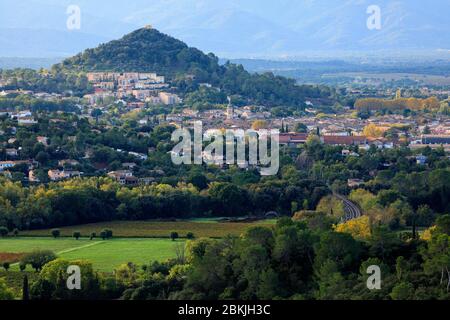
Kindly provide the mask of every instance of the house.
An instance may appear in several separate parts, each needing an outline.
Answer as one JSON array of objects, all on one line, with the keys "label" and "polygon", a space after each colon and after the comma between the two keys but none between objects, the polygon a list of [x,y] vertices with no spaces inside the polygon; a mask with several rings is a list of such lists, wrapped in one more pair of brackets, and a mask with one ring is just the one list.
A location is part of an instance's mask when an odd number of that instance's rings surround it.
[{"label": "house", "polygon": [[150,96],[146,98],[145,101],[146,102],[153,105],[161,104],[162,102],[160,97],[152,96]]},{"label": "house", "polygon": [[127,170],[116,170],[118,171],[114,171],[108,172],[108,174],[107,175],[112,178],[118,182],[122,185],[127,185],[127,182],[133,181],[133,178],[132,180],[128,179],[133,177],[133,173],[131,171]]},{"label": "house", "polygon": [[360,179],[348,179],[348,184],[347,182],[348,187],[352,188],[359,187],[364,184],[364,181]]},{"label": "house", "polygon": [[55,169],[57,170],[49,170],[48,173],[50,180],[55,181],[71,178],[76,177],[80,177],[81,175],[82,174],[78,171],[73,171],[67,170],[69,171],[62,170],[62,171]]},{"label": "house", "polygon": [[450,135],[423,135],[422,138],[422,144],[429,145],[445,145],[450,144]]},{"label": "house", "polygon": [[130,170],[137,166],[137,164],[132,162],[128,163],[122,163],[122,167],[127,168],[125,169],[130,169]]},{"label": "house", "polygon": [[18,120],[18,124],[21,125],[31,125],[36,124],[39,122],[34,119],[35,118],[29,117],[25,117],[23,118],[19,118]]},{"label": "house", "polygon": [[18,161],[0,161],[0,171],[2,171],[6,169],[8,169],[20,164],[28,164],[29,168],[30,167],[32,166],[32,162],[28,160],[20,160]]},{"label": "house", "polygon": [[144,178],[139,178],[139,184],[144,185],[149,185],[156,181],[154,177],[142,177]]},{"label": "house", "polygon": [[36,176],[36,172],[34,170],[30,170],[28,174],[28,180],[31,182],[40,182],[39,178]]},{"label": "house", "polygon": [[5,151],[6,155],[10,157],[17,157],[18,155],[18,150],[14,148],[6,148]]},{"label": "house", "polygon": [[177,104],[181,102],[181,99],[175,94],[173,94],[165,92],[160,92],[159,94],[159,98],[160,98],[162,103],[166,105],[170,105]]},{"label": "house", "polygon": [[420,165],[425,165],[427,161],[427,157],[421,154],[415,157],[416,161],[417,164]]},{"label": "house", "polygon": [[129,156],[130,155],[134,156],[144,161],[148,159],[148,156],[144,154],[135,152],[129,152]]},{"label": "house", "polygon": [[294,147],[300,144],[305,144],[308,137],[308,134],[304,133],[283,133],[279,135],[279,141],[280,145],[284,145],[292,147]]},{"label": "house", "polygon": [[62,160],[59,160],[58,162],[58,166],[62,167],[71,166],[75,166],[79,165],[79,161],[71,159],[66,159]]},{"label": "house", "polygon": [[321,139],[324,144],[333,145],[366,145],[367,143],[367,138],[364,136],[340,136],[330,135],[326,135],[322,137],[321,138]]},{"label": "house", "polygon": [[43,144],[44,146],[48,146],[48,137],[42,136],[38,136],[37,138],[37,142]]},{"label": "house", "polygon": [[359,157],[359,154],[355,152],[351,151],[347,149],[343,149],[341,153],[342,155],[342,156],[346,157],[351,156],[355,157]]}]

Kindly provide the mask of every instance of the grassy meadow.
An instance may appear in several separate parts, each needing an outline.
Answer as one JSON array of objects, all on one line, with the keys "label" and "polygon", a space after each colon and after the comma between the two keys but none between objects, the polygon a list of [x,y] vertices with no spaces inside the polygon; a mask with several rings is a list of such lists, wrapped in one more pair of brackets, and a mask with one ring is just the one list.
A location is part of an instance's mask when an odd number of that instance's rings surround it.
[{"label": "grassy meadow", "polygon": [[[183,238],[189,232],[193,232],[196,238],[204,237],[219,238],[229,235],[239,236],[248,228],[254,226],[269,226],[275,223],[274,219],[248,223],[244,222],[219,222],[213,219],[193,219],[195,220],[172,221],[116,221],[59,228],[62,236],[56,239],[51,236],[51,229],[21,231],[18,237],[10,236],[0,239],[0,263],[7,261],[12,264],[10,273],[18,270],[17,262],[25,253],[37,250],[52,250],[60,257],[70,260],[85,259],[91,262],[96,270],[104,272],[111,272],[121,264],[129,262],[141,264],[156,260],[162,261],[176,257],[176,246],[185,244]],[[113,238],[109,240],[103,240],[99,238],[89,239],[90,234],[95,232],[98,236],[103,229],[113,229]],[[170,232],[177,232],[182,239],[175,241],[170,241]],[[82,236],[78,241],[72,237],[74,231],[80,231]]]},{"label": "grassy meadow", "polygon": [[[184,244],[183,240],[172,241],[168,239],[123,239],[119,238],[107,240],[97,240],[61,238],[55,239],[49,237],[41,238],[19,237],[17,238],[8,238],[0,239],[0,252],[19,253],[23,253],[30,252],[37,249],[54,251],[59,257],[70,260],[86,259],[91,262],[96,270],[104,272],[111,272],[118,266],[124,263],[131,262],[139,264],[148,263],[153,260],[158,260],[163,261],[176,256],[175,249],[177,245]],[[12,265],[11,272],[16,271],[19,267],[16,265]]]},{"label": "grassy meadow", "polygon": [[[172,221],[119,221],[105,222],[59,228],[63,237],[71,237],[74,231],[80,231],[83,236],[87,237],[93,232],[100,233],[104,228],[113,230],[114,237],[158,238],[169,238],[170,233],[174,231],[178,233],[180,237],[185,237],[188,232],[193,232],[196,237],[201,237],[220,238],[230,234],[237,236],[241,235],[247,229],[252,226],[269,226],[274,223],[274,220],[264,220],[250,223],[244,222],[218,222],[214,220],[202,219],[194,220]],[[24,231],[19,234],[22,236],[51,236],[51,229],[43,229],[41,230]]]}]

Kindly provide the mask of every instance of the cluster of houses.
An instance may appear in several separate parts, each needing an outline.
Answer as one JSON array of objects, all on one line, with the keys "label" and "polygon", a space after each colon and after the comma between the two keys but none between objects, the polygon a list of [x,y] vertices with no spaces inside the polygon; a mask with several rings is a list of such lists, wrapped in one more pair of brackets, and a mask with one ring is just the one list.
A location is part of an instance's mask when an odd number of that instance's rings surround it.
[{"label": "cluster of houses", "polygon": [[96,104],[108,98],[115,99],[121,99],[133,97],[142,103],[171,105],[180,103],[181,99],[175,94],[166,91],[171,87],[165,81],[164,76],[160,76],[155,73],[148,73],[126,72],[122,73],[110,72],[93,72],[87,74],[87,78],[94,88],[94,93],[83,96],[92,105]]}]

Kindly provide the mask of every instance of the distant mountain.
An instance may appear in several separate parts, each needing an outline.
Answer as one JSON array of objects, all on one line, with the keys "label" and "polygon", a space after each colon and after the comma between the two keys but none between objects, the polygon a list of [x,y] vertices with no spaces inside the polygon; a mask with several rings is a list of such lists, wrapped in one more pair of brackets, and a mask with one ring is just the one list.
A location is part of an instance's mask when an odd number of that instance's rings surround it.
[{"label": "distant mountain", "polygon": [[106,41],[110,39],[97,35],[87,34],[80,32],[69,32],[54,30],[36,29],[0,29],[0,39],[1,57],[8,57],[61,57],[69,56],[86,48],[95,46],[99,43]]},{"label": "distant mountain", "polygon": [[63,58],[36,58],[32,57],[28,58],[0,57],[0,69],[5,69],[24,68],[35,69],[37,70],[43,68],[49,69],[53,65],[63,60]]},{"label": "distant mountain", "polygon": [[[446,0],[377,0],[260,0],[132,0],[127,2],[116,0],[76,0],[82,12],[82,26],[76,38],[66,28],[66,8],[73,0],[31,0],[27,1],[1,0],[0,5],[0,29],[17,30],[2,33],[3,42],[11,46],[0,46],[0,56],[9,56],[13,53],[22,56],[52,55],[57,57],[61,52],[75,54],[88,42],[97,45],[148,24],[206,52],[214,52],[221,57],[290,57],[319,55],[332,57],[348,53],[384,51],[408,53],[412,51],[438,52],[438,48],[450,50],[450,22],[444,13],[450,11],[450,2]],[[381,8],[382,30],[368,30],[366,26],[368,5],[377,4]],[[41,44],[37,43],[30,48],[27,43],[18,39],[33,39],[37,32],[41,32]],[[60,42],[60,46],[52,46],[52,39],[60,37],[60,33],[65,34],[72,41]],[[439,54],[448,56],[448,51],[442,50]]]},{"label": "distant mountain", "polygon": [[[204,1],[194,0],[161,0],[151,2],[142,9],[130,14],[126,20],[142,23],[152,23],[155,27],[195,46],[201,49],[216,52],[219,56],[236,57],[245,57],[294,56],[307,53],[312,54],[319,52],[324,55],[332,56],[338,52],[372,52],[376,50],[405,51],[448,48],[450,41],[450,21],[441,13],[450,10],[450,2],[446,0],[432,0],[425,4],[422,0],[381,0],[374,2],[370,0],[282,0],[274,1],[248,0],[244,1],[236,0],[223,1],[217,0]],[[368,30],[367,25],[367,7],[374,4],[381,8],[382,30]]]}]

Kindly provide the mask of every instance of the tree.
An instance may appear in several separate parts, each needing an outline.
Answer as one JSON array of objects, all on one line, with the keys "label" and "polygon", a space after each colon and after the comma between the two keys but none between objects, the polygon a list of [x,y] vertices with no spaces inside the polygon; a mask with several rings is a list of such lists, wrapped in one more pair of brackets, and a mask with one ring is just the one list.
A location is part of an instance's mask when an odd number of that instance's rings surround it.
[{"label": "tree", "polygon": [[35,160],[42,164],[46,164],[49,160],[50,159],[50,155],[47,152],[41,151],[36,155]]},{"label": "tree", "polygon": [[431,275],[436,274],[440,274],[440,286],[444,283],[445,274],[447,277],[447,292],[450,291],[450,236],[436,232],[432,234],[431,241],[428,242],[428,248],[422,249],[421,253],[424,259],[424,272]]},{"label": "tree", "polygon": [[0,226],[0,235],[1,237],[5,237],[7,236],[9,232],[8,228],[2,226],[1,228]]},{"label": "tree", "polygon": [[29,300],[29,289],[28,276],[26,275],[25,274],[23,279],[22,296],[22,300]]},{"label": "tree", "polygon": [[52,229],[51,232],[52,236],[56,239],[56,238],[60,237],[60,230],[58,229]]},{"label": "tree", "polygon": [[254,130],[268,129],[268,125],[267,121],[263,120],[258,120],[254,121],[251,128]]},{"label": "tree", "polygon": [[363,216],[358,218],[350,220],[344,223],[337,225],[335,229],[338,232],[347,233],[351,235],[356,239],[362,240],[369,239],[371,235],[371,228],[370,221],[368,216]]},{"label": "tree", "polygon": [[302,123],[297,123],[294,128],[294,131],[298,133],[307,133],[308,131],[308,129],[306,125]]},{"label": "tree", "polygon": [[96,124],[98,124],[98,120],[101,115],[102,115],[102,111],[100,109],[96,108],[92,110],[91,115],[93,117],[96,119]]},{"label": "tree", "polygon": [[371,123],[372,124],[367,125],[363,130],[363,135],[367,137],[376,138],[382,137],[384,132],[382,128],[380,128],[376,125]]},{"label": "tree", "polygon": [[440,216],[436,221],[437,230],[436,231],[443,234],[450,235],[450,215],[447,214],[447,215]]},{"label": "tree", "polygon": [[[98,277],[90,262],[83,260],[70,261],[59,258],[50,262],[45,265],[40,273],[40,278],[51,283],[54,288],[52,295],[52,299],[99,299],[99,288],[100,286]],[[67,280],[69,276],[67,272],[69,266],[74,265],[80,267],[81,283],[81,290],[68,290],[67,285]]]},{"label": "tree", "polygon": [[324,262],[328,260],[334,262],[340,271],[350,268],[355,265],[359,258],[362,250],[360,243],[354,240],[349,234],[332,232],[327,232],[321,235],[319,244],[315,247],[316,257],[315,263],[316,265],[316,269],[321,267]]},{"label": "tree", "polygon": [[193,232],[189,232],[186,234],[186,238],[190,240],[194,239],[195,237]]},{"label": "tree", "polygon": [[38,280],[33,283],[30,289],[30,296],[32,300],[50,300],[55,289],[55,285],[49,281],[45,279],[39,278]]},{"label": "tree", "polygon": [[174,241],[179,238],[179,234],[176,232],[171,232],[170,235],[171,240]]},{"label": "tree", "polygon": [[26,268],[27,264],[21,261],[20,263],[19,261],[19,270],[22,272],[26,270]]},{"label": "tree", "polygon": [[323,264],[318,270],[317,274],[319,289],[316,293],[317,299],[322,300],[338,300],[346,298],[342,295],[345,294],[346,281],[340,272],[336,262],[330,260],[326,260]]},{"label": "tree", "polygon": [[208,186],[208,180],[203,174],[199,173],[195,173],[191,174],[188,180],[189,183],[191,183],[200,190],[203,190],[207,188]]},{"label": "tree", "polygon": [[76,231],[74,233],[73,231],[73,236],[77,241],[81,236],[81,232],[80,231]]},{"label": "tree", "polygon": [[109,229],[105,229],[101,231],[100,236],[103,240],[106,240],[112,238],[113,234],[113,231]]},{"label": "tree", "polygon": [[413,299],[414,295],[414,286],[410,283],[406,282],[402,282],[394,287],[390,295],[393,300],[409,300]]},{"label": "tree", "polygon": [[25,264],[29,264],[33,267],[32,268],[36,270],[36,272],[40,271],[45,264],[56,259],[56,255],[51,251],[47,250],[36,250],[27,254],[23,257],[22,262]]}]

